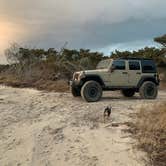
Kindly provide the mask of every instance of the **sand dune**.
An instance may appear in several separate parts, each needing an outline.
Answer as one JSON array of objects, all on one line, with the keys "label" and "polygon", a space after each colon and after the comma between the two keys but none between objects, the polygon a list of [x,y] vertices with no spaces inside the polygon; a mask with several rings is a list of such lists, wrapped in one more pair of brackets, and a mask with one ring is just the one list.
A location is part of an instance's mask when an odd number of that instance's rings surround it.
[{"label": "sand dune", "polygon": [[[120,93],[110,92],[105,93],[102,100],[96,103],[86,103],[80,98],[73,98],[70,93],[50,93],[29,89],[18,89],[0,86],[0,165],[3,166],[82,166],[145,166],[144,160],[146,160],[146,154],[143,153],[134,148],[135,140],[130,135],[122,130],[128,127],[122,123],[133,120],[130,113],[135,113],[143,106],[150,107],[152,104],[161,102],[166,100],[166,92],[159,92],[159,97],[155,100],[140,100],[137,96],[131,99],[123,98]],[[103,110],[107,105],[111,105],[113,109],[110,119],[103,123]],[[118,123],[119,125],[112,126],[112,124]]]}]

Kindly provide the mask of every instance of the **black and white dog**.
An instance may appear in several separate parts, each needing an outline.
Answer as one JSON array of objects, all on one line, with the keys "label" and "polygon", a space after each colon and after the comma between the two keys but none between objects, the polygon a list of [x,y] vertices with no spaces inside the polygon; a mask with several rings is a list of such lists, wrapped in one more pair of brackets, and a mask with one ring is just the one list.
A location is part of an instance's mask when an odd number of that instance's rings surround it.
[{"label": "black and white dog", "polygon": [[112,107],[111,106],[107,106],[104,111],[103,118],[104,116],[104,122],[105,124],[105,119],[108,118],[110,118],[112,111]]}]

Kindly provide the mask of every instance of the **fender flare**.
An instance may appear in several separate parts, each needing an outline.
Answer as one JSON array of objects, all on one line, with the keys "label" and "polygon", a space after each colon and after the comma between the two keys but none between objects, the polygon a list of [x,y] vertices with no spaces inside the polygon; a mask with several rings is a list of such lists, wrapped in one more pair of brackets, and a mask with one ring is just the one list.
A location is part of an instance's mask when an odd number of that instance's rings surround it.
[{"label": "fender flare", "polygon": [[97,75],[95,75],[89,74],[91,75],[86,75],[85,78],[84,78],[81,80],[83,84],[88,81],[92,81],[91,80],[98,82],[102,87],[105,87],[105,84],[101,77]]},{"label": "fender flare", "polygon": [[138,88],[140,88],[142,84],[146,81],[151,81],[157,85],[159,85],[159,82],[158,84],[155,78],[156,77],[150,76],[142,76],[140,80],[137,85]]}]

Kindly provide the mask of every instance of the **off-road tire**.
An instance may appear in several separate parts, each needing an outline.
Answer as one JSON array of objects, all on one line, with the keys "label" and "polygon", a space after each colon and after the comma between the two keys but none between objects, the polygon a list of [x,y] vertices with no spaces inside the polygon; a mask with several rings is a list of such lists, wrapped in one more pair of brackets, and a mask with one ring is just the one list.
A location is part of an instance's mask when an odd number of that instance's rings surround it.
[{"label": "off-road tire", "polygon": [[150,81],[147,81],[143,83],[139,90],[139,95],[140,93],[141,98],[146,99],[155,99],[157,97],[158,93],[158,88],[156,84]]},{"label": "off-road tire", "polygon": [[126,97],[133,97],[135,93],[135,90],[133,89],[125,89],[121,90],[121,93]]},{"label": "off-road tire", "polygon": [[77,88],[73,86],[72,88],[71,86],[71,92],[73,96],[73,97],[77,97],[81,96],[80,90]]},{"label": "off-road tire", "polygon": [[88,102],[96,102],[100,100],[102,96],[102,88],[100,84],[98,82],[94,81],[87,81],[83,86],[81,89],[81,95],[84,100]]}]

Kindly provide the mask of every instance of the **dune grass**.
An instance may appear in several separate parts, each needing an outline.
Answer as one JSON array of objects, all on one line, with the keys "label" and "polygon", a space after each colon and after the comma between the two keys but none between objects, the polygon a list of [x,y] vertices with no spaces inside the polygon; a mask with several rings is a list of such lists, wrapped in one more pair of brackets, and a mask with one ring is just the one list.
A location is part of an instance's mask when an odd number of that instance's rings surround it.
[{"label": "dune grass", "polygon": [[163,103],[158,105],[154,105],[154,107],[152,108],[142,108],[139,113],[138,113],[136,122],[131,124],[130,123],[131,131],[134,135],[138,141],[138,147],[147,152],[149,159],[149,165],[156,166],[165,166],[166,164],[166,102]]},{"label": "dune grass", "polygon": [[6,76],[0,76],[0,84],[3,85],[19,88],[35,88],[39,90],[53,91],[56,92],[65,92],[69,91],[69,86],[67,80],[62,79],[53,81],[51,80],[42,79],[36,80],[21,80],[17,78],[12,75],[8,75]]}]

